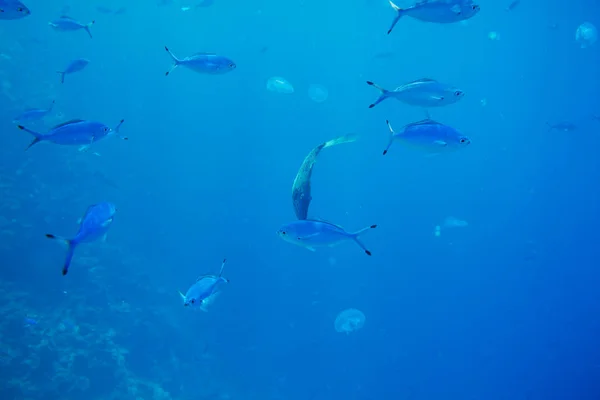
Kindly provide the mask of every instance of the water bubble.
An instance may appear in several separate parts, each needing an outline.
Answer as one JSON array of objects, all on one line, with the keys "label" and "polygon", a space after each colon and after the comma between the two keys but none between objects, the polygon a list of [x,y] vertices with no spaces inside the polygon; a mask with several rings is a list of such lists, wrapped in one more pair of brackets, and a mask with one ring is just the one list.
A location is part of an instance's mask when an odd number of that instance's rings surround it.
[{"label": "water bubble", "polygon": [[279,77],[270,77],[267,82],[267,89],[274,92],[279,93],[289,94],[294,93],[294,89],[291,83],[288,82],[285,78]]},{"label": "water bubble", "polygon": [[310,98],[314,101],[318,103],[324,102],[328,97],[328,92],[327,88],[321,85],[317,84],[310,84],[309,86],[308,93]]},{"label": "water bubble", "polygon": [[365,322],[365,315],[361,311],[356,309],[351,308],[345,310],[338,314],[334,324],[336,332],[349,334],[353,332],[362,328]]},{"label": "water bubble", "polygon": [[588,22],[584,22],[577,28],[576,35],[576,41],[580,44],[581,48],[585,48],[589,47],[594,44],[597,40],[598,35],[596,27],[592,23]]}]

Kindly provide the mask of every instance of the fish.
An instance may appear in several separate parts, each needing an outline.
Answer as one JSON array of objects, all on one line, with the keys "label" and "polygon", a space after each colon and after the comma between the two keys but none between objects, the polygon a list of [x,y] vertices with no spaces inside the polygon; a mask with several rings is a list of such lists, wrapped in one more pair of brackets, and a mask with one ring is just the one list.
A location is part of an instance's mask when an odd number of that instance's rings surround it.
[{"label": "fish", "polygon": [[276,232],[283,240],[300,246],[312,251],[316,251],[316,247],[330,247],[346,241],[354,241],[367,255],[371,256],[372,254],[359,239],[360,236],[377,227],[377,225],[372,225],[353,233],[348,232],[341,227],[332,223],[326,221],[315,219],[309,220],[300,220],[284,225]]},{"label": "fish", "polygon": [[179,60],[165,45],[165,49],[172,59],[174,63],[170,70],[165,73],[167,77],[176,67],[181,66],[186,67],[196,72],[210,74],[214,75],[227,73],[235,69],[236,65],[233,61],[225,57],[217,55],[213,53],[197,53]]},{"label": "fish", "polygon": [[71,61],[63,71],[57,71],[57,73],[61,75],[61,83],[64,83],[65,77],[66,74],[70,74],[76,72],[78,72],[82,70],[89,64],[89,60],[82,58],[80,59],[76,59]]},{"label": "fish", "polygon": [[296,215],[299,220],[307,220],[308,210],[312,199],[311,194],[311,184],[310,180],[312,175],[313,168],[321,151],[326,148],[345,143],[350,143],[357,140],[357,135],[349,134],[325,142],[312,149],[305,158],[294,180],[292,190],[292,201],[294,210]]},{"label": "fish", "polygon": [[128,140],[128,138],[120,134],[119,130],[124,120],[122,119],[115,128],[111,128],[104,124],[99,122],[86,120],[75,119],[60,124],[54,127],[48,132],[44,134],[33,131],[21,125],[16,126],[20,129],[33,135],[34,139],[25,150],[27,150],[36,144],[42,141],[47,141],[61,145],[78,145],[86,148],[92,144],[110,135],[115,134],[119,135],[124,140]]},{"label": "fish", "polygon": [[572,132],[576,130],[577,130],[577,126],[573,123],[566,121],[562,121],[555,124],[546,123],[548,126],[548,132],[554,131],[555,130],[565,132]]},{"label": "fish", "polygon": [[437,107],[444,106],[455,103],[464,97],[464,91],[456,87],[439,82],[433,79],[423,78],[402,85],[391,91],[385,89],[369,80],[365,83],[378,89],[381,93],[380,97],[373,103],[368,106],[372,108],[387,98],[394,98],[407,104],[415,106],[426,107]]},{"label": "fish", "polygon": [[386,155],[394,140],[399,140],[427,150],[431,150],[435,153],[441,152],[445,152],[462,148],[470,144],[470,139],[462,134],[454,128],[429,119],[428,119],[406,125],[400,132],[394,132],[388,120],[386,121],[390,134],[389,142],[382,155]]},{"label": "fish", "polygon": [[13,121],[15,123],[29,121],[35,121],[39,120],[43,118],[52,112],[55,101],[52,101],[50,107],[46,109],[38,109],[32,108],[26,110],[16,117]]},{"label": "fish", "polygon": [[507,11],[511,11],[515,9],[521,2],[521,0],[514,0],[507,6],[505,10]]},{"label": "fish", "polygon": [[105,240],[108,230],[113,222],[116,211],[116,207],[113,203],[107,202],[102,202],[88,207],[80,223],[77,234],[71,239],[69,239],[51,234],[46,234],[46,237],[63,242],[68,246],[67,255],[62,270],[62,275],[65,276],[68,272],[75,250],[79,244],[93,242],[101,239]]},{"label": "fish", "polygon": [[222,283],[229,283],[229,280],[222,276],[223,270],[226,263],[226,258],[223,261],[218,275],[202,275],[198,277],[195,283],[189,288],[185,294],[178,292],[183,301],[183,306],[198,307],[206,311],[205,307],[214,301],[215,296],[218,294]]},{"label": "fish", "polygon": [[17,0],[0,0],[0,20],[12,20],[25,18],[31,14],[31,11],[21,2]]},{"label": "fish", "polygon": [[390,0],[388,1],[397,14],[386,34],[390,34],[402,16],[408,16],[425,22],[438,23],[453,23],[463,21],[471,18],[477,14],[480,10],[480,6],[471,0],[423,0],[418,2],[412,6],[405,9],[400,8]]},{"label": "fish", "polygon": [[54,29],[58,31],[72,31],[76,30],[83,29],[87,32],[91,39],[92,37],[91,33],[90,28],[96,21],[92,21],[86,24],[84,24],[68,16],[64,15],[53,21],[49,22],[49,25]]}]

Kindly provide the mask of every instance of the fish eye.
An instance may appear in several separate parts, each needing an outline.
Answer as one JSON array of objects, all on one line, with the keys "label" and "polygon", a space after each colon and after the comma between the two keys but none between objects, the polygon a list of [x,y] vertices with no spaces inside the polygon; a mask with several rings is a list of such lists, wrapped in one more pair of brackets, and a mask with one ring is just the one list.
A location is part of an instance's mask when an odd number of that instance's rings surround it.
[{"label": "fish eye", "polygon": [[283,235],[286,235],[286,232],[285,231],[281,231],[282,236]]},{"label": "fish eye", "polygon": [[196,303],[195,302],[195,299],[191,299],[190,302],[192,304]]},{"label": "fish eye", "polygon": [[464,93],[462,91],[458,90],[454,92],[455,96],[460,96]]},{"label": "fish eye", "polygon": [[106,132],[110,129],[107,127],[105,127],[103,128],[104,132]]},{"label": "fish eye", "polygon": [[235,67],[235,64],[231,63],[229,65],[230,69],[231,68]]},{"label": "fish eye", "polygon": [[472,9],[475,10],[479,9],[479,6],[478,5],[474,5],[473,4]]},{"label": "fish eye", "polygon": [[466,143],[467,141],[467,139],[465,138],[461,138],[460,141],[460,143]]}]

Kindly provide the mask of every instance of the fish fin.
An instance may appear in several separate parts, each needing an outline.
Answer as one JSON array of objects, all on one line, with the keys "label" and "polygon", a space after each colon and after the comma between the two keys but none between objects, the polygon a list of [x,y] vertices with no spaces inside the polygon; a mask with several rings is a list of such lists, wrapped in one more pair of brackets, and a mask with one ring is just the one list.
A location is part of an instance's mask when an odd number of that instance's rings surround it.
[{"label": "fish fin", "polygon": [[435,143],[433,144],[435,144],[439,146],[443,147],[447,146],[447,142],[446,142],[442,140],[437,140],[433,142]]},{"label": "fish fin", "polygon": [[83,152],[88,151],[91,146],[91,145],[87,144],[89,145],[83,145],[78,148],[79,153],[80,152]]},{"label": "fish fin", "polygon": [[113,129],[122,140],[128,140],[128,137],[120,133],[120,128],[123,123],[124,123],[124,119],[121,119],[119,123]]},{"label": "fish fin", "polygon": [[390,27],[387,32],[388,36],[390,34],[399,20],[402,16],[404,12],[404,11],[390,0],[389,1],[389,2],[391,6],[397,13],[397,15],[394,19]]},{"label": "fish fin", "polygon": [[102,242],[106,242],[107,238],[107,234],[105,234],[101,239]]},{"label": "fish fin", "polygon": [[362,229],[356,232],[351,234],[351,235],[356,243],[362,248],[367,255],[371,256],[373,254],[366,247],[359,239],[359,237],[372,229],[376,229],[377,225],[372,225],[370,226]]},{"label": "fish fin", "polygon": [[354,134],[348,134],[341,136],[323,143],[323,149],[326,148],[336,145],[346,143],[350,143],[355,142],[358,138],[358,136]]},{"label": "fish fin", "polygon": [[50,234],[46,234],[46,237],[51,239],[58,240],[64,243],[68,246],[66,258],[63,265],[62,274],[64,277],[68,272],[74,253],[75,248],[77,244],[74,240],[72,240]]},{"label": "fish fin", "polygon": [[305,246],[306,249],[312,252],[316,252],[316,249],[313,247],[309,246]]},{"label": "fish fin", "polygon": [[444,100],[444,97],[442,96],[433,96],[431,97],[435,100],[442,101]]},{"label": "fish fin", "polygon": [[96,21],[91,21],[91,22],[85,25],[84,28],[86,32],[87,32],[90,37],[91,38],[92,38],[92,34],[90,30],[90,28],[95,22]]},{"label": "fish fin", "polygon": [[165,76],[167,76],[180,64],[181,60],[180,60],[171,52],[167,46],[165,46],[165,49],[172,59],[174,64],[172,66],[170,70],[165,73]]},{"label": "fish fin", "polygon": [[65,79],[65,74],[67,74],[63,71],[56,71],[59,75],[60,73],[61,79],[61,83],[64,83]]},{"label": "fish fin", "polygon": [[301,240],[300,241],[309,239],[318,235],[319,235],[319,233],[315,233],[313,234],[312,234],[300,237],[297,237],[297,240]]},{"label": "fish fin", "polygon": [[383,155],[386,155],[393,142],[395,133],[389,122],[389,120],[386,120],[386,123],[389,129],[390,133],[389,140],[388,144],[386,148],[383,152]]},{"label": "fish fin", "polygon": [[372,82],[372,81],[365,82],[369,85],[374,87],[380,91],[381,93],[380,97],[373,103],[369,105],[369,108],[372,108],[381,102],[389,97],[389,91]]},{"label": "fish fin", "polygon": [[425,116],[426,120],[431,120],[431,118],[430,113],[428,109],[424,109]]},{"label": "fish fin", "polygon": [[42,135],[39,133],[31,130],[21,125],[16,126],[21,130],[22,130],[31,134],[35,137],[34,138],[30,144],[29,144],[25,150],[26,151],[33,146],[41,141],[42,141]]},{"label": "fish fin", "polygon": [[179,291],[177,291],[184,303],[185,303],[186,299],[186,297],[182,292],[178,290]]},{"label": "fish fin", "polygon": [[[224,258],[222,262],[222,265],[221,265],[218,277],[221,278],[222,278],[222,274],[224,267],[226,263],[226,258]],[[223,279],[225,279],[224,277]]]}]

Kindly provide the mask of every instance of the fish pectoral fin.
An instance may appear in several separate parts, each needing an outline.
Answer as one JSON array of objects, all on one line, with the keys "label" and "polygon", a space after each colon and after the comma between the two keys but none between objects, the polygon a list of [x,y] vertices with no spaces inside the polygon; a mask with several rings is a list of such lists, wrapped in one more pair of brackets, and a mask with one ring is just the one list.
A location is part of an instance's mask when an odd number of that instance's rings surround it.
[{"label": "fish pectoral fin", "polygon": [[312,252],[316,252],[316,249],[314,247],[306,246],[305,247],[305,248]]},{"label": "fish pectoral fin", "polygon": [[107,238],[107,234],[106,234],[102,237],[101,241],[102,239],[102,242],[106,242]]},{"label": "fish pectoral fin", "polygon": [[83,145],[78,148],[78,151],[83,152],[88,151],[90,147],[90,145]]},{"label": "fish pectoral fin", "polygon": [[433,99],[439,101],[443,101],[444,99],[444,97],[442,96],[432,96]]},{"label": "fish pectoral fin", "polygon": [[437,140],[433,142],[435,143],[433,144],[439,145],[437,146],[443,147],[447,146],[447,142],[441,140]]}]

